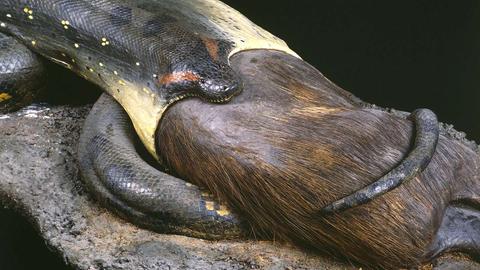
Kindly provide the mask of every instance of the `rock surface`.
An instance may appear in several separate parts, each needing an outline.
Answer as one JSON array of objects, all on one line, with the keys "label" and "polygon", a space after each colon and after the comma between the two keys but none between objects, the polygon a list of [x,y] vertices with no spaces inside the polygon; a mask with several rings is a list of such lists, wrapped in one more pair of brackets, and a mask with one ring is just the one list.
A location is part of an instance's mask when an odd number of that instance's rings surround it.
[{"label": "rock surface", "polygon": [[[224,241],[214,242],[180,236],[160,234],[141,229],[111,214],[91,200],[83,189],[75,159],[77,142],[84,119],[91,106],[59,106],[35,105],[15,113],[0,116],[0,159],[2,163],[0,173],[0,203],[16,210],[24,216],[34,225],[49,247],[62,257],[66,264],[78,269],[90,270],[99,269],[335,269],[359,269],[351,265],[335,261],[313,254],[308,254],[295,248],[266,241]],[[480,265],[462,257],[448,256],[420,269],[451,269],[480,269]]]}]

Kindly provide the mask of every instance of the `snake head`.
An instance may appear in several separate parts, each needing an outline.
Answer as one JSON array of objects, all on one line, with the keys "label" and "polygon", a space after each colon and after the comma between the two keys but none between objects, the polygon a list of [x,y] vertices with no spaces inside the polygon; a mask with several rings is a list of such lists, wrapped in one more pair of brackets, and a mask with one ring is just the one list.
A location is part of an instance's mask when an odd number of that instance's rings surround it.
[{"label": "snake head", "polygon": [[209,102],[219,103],[223,103],[228,101],[234,96],[240,93],[242,88],[242,84],[241,80],[233,70],[228,65],[224,64],[216,64],[212,67],[211,65],[209,69],[203,69],[203,71],[200,75],[200,78],[198,82],[198,93],[201,98]]},{"label": "snake head", "polygon": [[209,63],[209,65],[177,69],[159,79],[162,86],[169,104],[187,97],[196,96],[208,102],[217,103],[223,103],[229,101],[232,97],[241,92],[242,87],[242,83],[239,77],[227,64],[217,63]]}]

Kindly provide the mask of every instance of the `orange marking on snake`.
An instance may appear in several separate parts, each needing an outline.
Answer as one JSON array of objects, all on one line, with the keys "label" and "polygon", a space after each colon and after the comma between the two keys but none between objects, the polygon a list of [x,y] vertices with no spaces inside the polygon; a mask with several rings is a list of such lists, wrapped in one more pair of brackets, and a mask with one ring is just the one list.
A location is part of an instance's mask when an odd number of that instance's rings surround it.
[{"label": "orange marking on snake", "polygon": [[201,38],[207,49],[209,53],[209,54],[213,60],[217,61],[219,56],[218,55],[219,48],[218,46],[218,42],[215,40],[208,38],[202,37],[204,38]]},{"label": "orange marking on snake", "polygon": [[180,72],[175,72],[168,74],[164,75],[159,81],[160,83],[164,85],[181,82],[190,81],[197,81],[201,78],[200,77],[192,72],[187,71],[184,71]]},{"label": "orange marking on snake", "polygon": [[12,96],[7,93],[0,93],[0,102],[2,102],[8,100],[12,98]]}]

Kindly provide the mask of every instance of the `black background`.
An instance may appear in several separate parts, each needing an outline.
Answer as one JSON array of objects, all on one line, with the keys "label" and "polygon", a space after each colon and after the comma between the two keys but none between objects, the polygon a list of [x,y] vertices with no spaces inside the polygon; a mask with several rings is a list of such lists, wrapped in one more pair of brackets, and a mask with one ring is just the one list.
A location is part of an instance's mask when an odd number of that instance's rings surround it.
[{"label": "black background", "polygon": [[[356,1],[348,0],[322,1],[318,0],[302,1],[283,0],[265,1],[225,0],[256,23],[285,40],[289,46],[333,81],[364,100],[381,106],[410,111],[420,107],[431,108],[437,113],[441,121],[453,124],[458,130],[467,132],[469,138],[480,142],[480,48],[480,1],[475,0],[449,1]],[[63,269],[61,261],[46,249],[42,241],[27,222],[9,210],[2,210],[0,214],[0,269]]]}]

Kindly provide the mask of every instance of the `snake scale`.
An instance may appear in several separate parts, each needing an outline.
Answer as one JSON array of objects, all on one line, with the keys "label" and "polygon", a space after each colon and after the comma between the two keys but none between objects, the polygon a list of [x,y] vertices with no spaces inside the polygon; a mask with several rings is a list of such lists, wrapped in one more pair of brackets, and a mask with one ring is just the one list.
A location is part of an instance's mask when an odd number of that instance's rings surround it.
[{"label": "snake scale", "polygon": [[[43,70],[36,54],[59,64],[101,87],[107,93],[95,105],[87,120],[79,145],[79,162],[86,185],[98,200],[120,215],[136,223],[159,231],[182,234],[211,239],[239,237],[245,233],[242,224],[234,214],[197,187],[153,168],[136,153],[136,134],[152,156],[158,155],[154,137],[158,124],[167,106],[187,97],[199,97],[209,102],[226,103],[242,90],[242,79],[229,67],[229,59],[234,53],[255,49],[276,50],[298,57],[284,42],[251,22],[241,14],[221,2],[214,0],[5,0],[0,3],[0,35],[0,109],[7,112],[32,99],[32,90],[40,89]],[[365,203],[409,180],[426,167],[432,157],[438,138],[438,125],[435,115],[427,110],[419,110],[412,114],[412,119],[416,122],[417,136],[414,149],[399,166],[373,184],[322,209],[322,214],[327,214]]]}]

